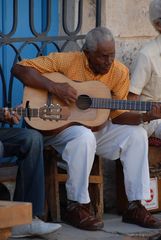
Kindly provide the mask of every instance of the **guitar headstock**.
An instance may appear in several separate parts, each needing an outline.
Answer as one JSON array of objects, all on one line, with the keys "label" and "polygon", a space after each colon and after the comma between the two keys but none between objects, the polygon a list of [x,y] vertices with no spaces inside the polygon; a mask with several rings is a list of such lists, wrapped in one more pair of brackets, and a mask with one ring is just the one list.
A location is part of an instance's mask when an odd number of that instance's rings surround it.
[{"label": "guitar headstock", "polygon": [[53,120],[57,121],[62,120],[67,120],[70,114],[69,108],[65,106],[62,106],[61,108],[60,104],[50,104],[49,107],[46,103],[44,106],[39,109],[39,117],[44,120],[48,120],[52,121]]}]

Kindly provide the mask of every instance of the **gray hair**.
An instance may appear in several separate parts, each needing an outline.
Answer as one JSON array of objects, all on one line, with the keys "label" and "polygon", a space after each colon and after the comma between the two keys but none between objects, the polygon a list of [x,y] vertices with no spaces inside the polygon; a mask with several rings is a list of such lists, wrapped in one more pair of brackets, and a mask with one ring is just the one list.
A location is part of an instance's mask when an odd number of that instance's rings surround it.
[{"label": "gray hair", "polygon": [[107,41],[114,41],[114,38],[110,30],[104,27],[97,27],[88,32],[85,38],[85,42],[83,46],[83,50],[91,52],[92,51],[96,51],[97,47],[97,44]]},{"label": "gray hair", "polygon": [[161,0],[154,0],[150,3],[149,10],[149,17],[151,22],[154,23],[157,21],[157,20],[161,22]]}]

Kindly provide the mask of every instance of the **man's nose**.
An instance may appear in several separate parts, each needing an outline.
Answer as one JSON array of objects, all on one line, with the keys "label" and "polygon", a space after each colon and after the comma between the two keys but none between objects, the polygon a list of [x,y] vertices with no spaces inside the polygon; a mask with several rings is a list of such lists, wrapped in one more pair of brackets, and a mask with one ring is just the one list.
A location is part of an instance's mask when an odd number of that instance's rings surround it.
[{"label": "man's nose", "polygon": [[114,59],[113,57],[107,56],[105,57],[104,58],[104,63],[110,65],[111,65]]}]

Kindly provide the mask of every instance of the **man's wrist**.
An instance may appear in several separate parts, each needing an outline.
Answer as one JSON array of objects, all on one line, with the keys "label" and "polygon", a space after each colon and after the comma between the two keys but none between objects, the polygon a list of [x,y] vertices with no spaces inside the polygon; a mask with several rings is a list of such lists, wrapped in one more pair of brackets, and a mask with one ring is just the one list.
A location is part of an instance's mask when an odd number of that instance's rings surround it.
[{"label": "man's wrist", "polygon": [[142,123],[142,124],[146,122],[148,123],[152,120],[154,120],[154,119],[149,112],[145,112],[147,113],[141,113],[140,116],[140,123]]},{"label": "man's wrist", "polygon": [[144,117],[142,112],[139,116],[140,116],[140,124],[144,124]]}]

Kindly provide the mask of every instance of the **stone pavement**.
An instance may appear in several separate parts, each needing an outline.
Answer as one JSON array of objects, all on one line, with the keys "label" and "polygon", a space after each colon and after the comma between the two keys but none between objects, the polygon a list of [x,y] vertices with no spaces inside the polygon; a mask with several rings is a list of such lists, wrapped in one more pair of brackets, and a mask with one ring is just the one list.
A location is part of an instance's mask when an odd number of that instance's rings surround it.
[{"label": "stone pavement", "polygon": [[[161,240],[161,228],[160,230],[148,229],[144,228],[131,224],[122,223],[121,218],[121,216],[110,214],[105,214],[104,217],[104,229],[100,231],[91,232],[89,231],[80,230],[66,224],[62,223],[62,227],[59,231],[49,235],[46,235],[44,238],[47,240],[100,240]],[[20,240],[42,240],[42,238],[24,238]],[[157,217],[161,219],[161,213],[159,214],[155,214]],[[19,239],[13,238],[8,239],[11,240],[17,240]]]}]

